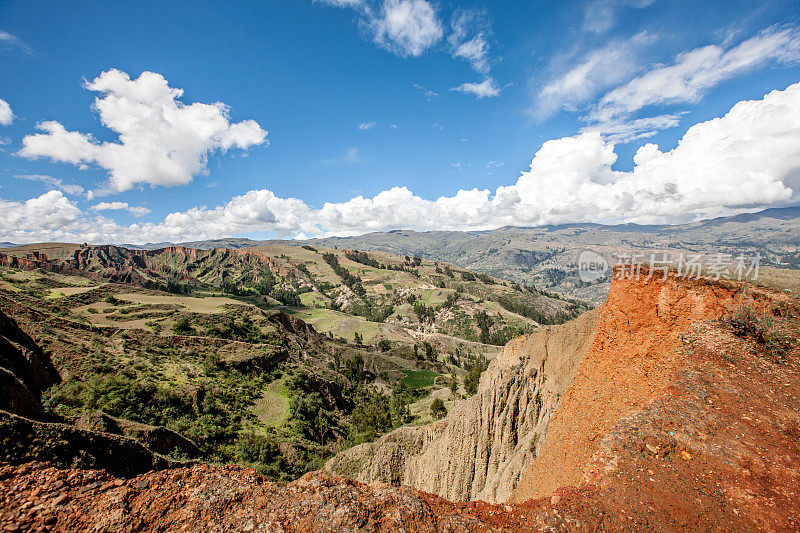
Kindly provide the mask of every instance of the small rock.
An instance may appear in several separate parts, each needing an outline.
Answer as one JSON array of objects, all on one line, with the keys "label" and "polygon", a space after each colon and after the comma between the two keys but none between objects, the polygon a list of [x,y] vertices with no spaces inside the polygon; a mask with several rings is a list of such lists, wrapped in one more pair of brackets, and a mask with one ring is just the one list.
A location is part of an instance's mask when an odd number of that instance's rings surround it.
[{"label": "small rock", "polygon": [[51,506],[55,506],[60,505],[68,501],[70,497],[65,494],[61,494],[52,501]]},{"label": "small rock", "polygon": [[686,451],[682,451],[681,454],[682,458],[687,461],[692,459],[692,457],[690,453]]},{"label": "small rock", "polygon": [[142,479],[137,482],[137,487],[140,489],[145,489],[149,487],[149,480],[146,479]]},{"label": "small rock", "polygon": [[558,495],[553,495],[550,500],[550,501],[552,505],[556,505],[561,501],[561,497]]}]

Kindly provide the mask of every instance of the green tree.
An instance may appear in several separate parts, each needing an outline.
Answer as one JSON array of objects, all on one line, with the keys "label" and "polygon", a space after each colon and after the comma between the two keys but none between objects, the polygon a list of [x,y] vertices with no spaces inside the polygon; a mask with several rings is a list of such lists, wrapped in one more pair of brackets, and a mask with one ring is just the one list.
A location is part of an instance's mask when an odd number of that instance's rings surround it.
[{"label": "green tree", "polygon": [[351,423],[360,441],[371,441],[392,427],[391,407],[388,397],[378,391],[366,387],[358,389],[354,397],[354,407],[351,416]]},{"label": "green tree", "polygon": [[345,375],[351,382],[360,383],[364,380],[364,360],[360,353],[347,360],[345,364]]},{"label": "green tree", "polygon": [[432,362],[437,362],[437,355],[433,345],[426,341],[423,341],[423,345],[425,349],[425,358]]},{"label": "green tree", "polygon": [[485,370],[486,366],[485,359],[481,358],[475,358],[473,361],[467,374],[464,378],[464,384],[467,396],[468,398],[477,392],[481,373]]},{"label": "green tree", "polygon": [[442,418],[447,415],[447,410],[443,402],[439,397],[433,400],[430,408],[432,416],[437,420]]}]

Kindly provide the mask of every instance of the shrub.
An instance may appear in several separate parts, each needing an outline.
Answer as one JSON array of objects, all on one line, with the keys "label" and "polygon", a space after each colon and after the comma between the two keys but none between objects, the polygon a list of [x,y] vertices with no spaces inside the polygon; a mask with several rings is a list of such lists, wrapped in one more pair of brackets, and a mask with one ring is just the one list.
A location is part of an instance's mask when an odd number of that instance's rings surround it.
[{"label": "shrub", "polygon": [[793,339],[777,329],[774,320],[771,316],[757,313],[751,306],[740,306],[730,316],[723,320],[732,330],[735,335],[741,338],[750,336],[759,344],[764,346],[765,351],[774,362],[783,363],[786,352],[792,347]]},{"label": "shrub", "polygon": [[377,346],[380,351],[383,352],[389,351],[391,349],[392,345],[391,341],[387,339],[382,339],[378,342]]},{"label": "shrub", "polygon": [[180,317],[175,323],[172,328],[173,333],[181,335],[186,335],[194,333],[194,329],[191,325],[189,319],[186,317]]}]

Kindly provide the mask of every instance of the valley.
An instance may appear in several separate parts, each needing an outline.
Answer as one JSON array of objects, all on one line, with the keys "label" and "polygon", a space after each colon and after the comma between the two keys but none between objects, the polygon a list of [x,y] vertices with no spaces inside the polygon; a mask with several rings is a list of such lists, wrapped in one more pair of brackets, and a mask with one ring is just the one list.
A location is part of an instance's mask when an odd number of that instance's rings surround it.
[{"label": "valley", "polygon": [[[58,375],[42,395],[41,415],[75,425],[100,415],[166,429],[195,444],[192,455],[176,449],[173,459],[245,463],[277,481],[288,481],[318,467],[339,450],[376,438],[392,428],[428,422],[452,408],[459,397],[475,394],[479,375],[509,339],[538,329],[543,324],[565,321],[590,307],[582,302],[543,295],[532,289],[439,262],[389,254],[278,245],[259,246],[245,251],[173,247],[154,251],[134,251],[112,246],[52,244],[0,249],[0,309],[49,354]],[[439,412],[430,407],[439,400]]]},{"label": "valley", "polygon": [[[0,488],[11,488],[22,509],[0,503],[11,523],[66,531],[78,529],[127,530],[153,524],[168,529],[209,525],[232,531],[272,530],[477,531],[711,530],[716,531],[795,530],[800,522],[798,491],[800,364],[797,341],[800,336],[800,304],[781,281],[798,280],[797,272],[770,270],[771,289],[735,281],[677,276],[615,277],[606,303],[564,324],[547,326],[509,342],[481,374],[476,392],[450,408],[440,419],[407,424],[342,450],[323,465],[285,486],[271,481],[276,473],[263,465],[199,463],[171,454],[153,454],[132,438],[108,434],[115,427],[142,440],[154,430],[110,418],[96,421],[106,432],[81,430],[90,423],[85,414],[77,423],[38,421],[5,413],[0,417],[5,455],[14,460],[0,467]],[[267,427],[280,427],[287,392],[297,391],[296,375],[270,381],[254,405]],[[4,321],[3,335],[37,354],[32,363],[46,356]],[[236,447],[264,459],[270,450],[251,434]],[[419,369],[407,375],[409,387],[436,381],[435,372]],[[226,386],[225,373],[214,374],[217,386]],[[129,460],[112,460],[123,446]],[[428,396],[451,394],[445,387]],[[97,453],[98,440],[109,455]],[[54,376],[40,367],[38,376]],[[272,451],[285,449],[285,440]]]}]

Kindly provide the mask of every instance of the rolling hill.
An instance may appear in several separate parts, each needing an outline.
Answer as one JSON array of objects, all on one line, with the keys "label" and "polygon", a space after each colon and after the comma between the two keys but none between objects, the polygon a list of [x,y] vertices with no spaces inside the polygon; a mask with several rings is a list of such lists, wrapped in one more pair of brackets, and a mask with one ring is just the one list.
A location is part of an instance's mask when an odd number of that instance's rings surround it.
[{"label": "rolling hill", "polygon": [[[131,250],[123,247],[51,243],[0,250],[0,310],[51,357],[59,378],[41,396],[41,411],[32,415],[63,425],[46,431],[74,432],[82,428],[98,428],[107,433],[145,435],[168,431],[158,442],[180,443],[158,449],[180,460],[195,458],[254,465],[271,478],[286,481],[318,466],[335,451],[376,438],[393,427],[431,421],[436,414],[430,407],[438,398],[448,410],[459,396],[474,394],[479,375],[508,339],[537,330],[542,324],[561,323],[588,309],[588,304],[539,293],[533,289],[439,262],[384,253],[275,244],[244,249],[171,247],[155,250]],[[63,452],[91,454],[92,450]]]}]

